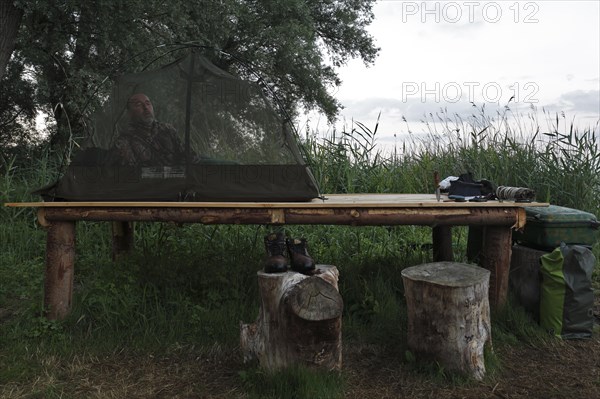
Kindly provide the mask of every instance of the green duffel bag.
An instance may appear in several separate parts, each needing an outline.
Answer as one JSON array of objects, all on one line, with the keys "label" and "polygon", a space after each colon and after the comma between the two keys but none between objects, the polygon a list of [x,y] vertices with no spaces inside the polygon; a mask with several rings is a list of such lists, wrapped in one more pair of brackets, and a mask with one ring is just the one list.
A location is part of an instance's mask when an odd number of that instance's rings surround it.
[{"label": "green duffel bag", "polygon": [[567,245],[562,243],[560,247],[540,258],[542,278],[540,301],[540,325],[549,332],[564,339],[590,338],[592,336],[594,321],[593,311],[594,295],[592,284],[592,274],[596,260],[591,250],[585,246],[575,245]]}]

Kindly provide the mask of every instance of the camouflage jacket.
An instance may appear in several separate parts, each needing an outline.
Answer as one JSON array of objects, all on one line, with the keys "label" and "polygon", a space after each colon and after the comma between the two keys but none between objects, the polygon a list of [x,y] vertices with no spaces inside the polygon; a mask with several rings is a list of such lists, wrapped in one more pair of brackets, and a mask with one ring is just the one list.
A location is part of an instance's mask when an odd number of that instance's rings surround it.
[{"label": "camouflage jacket", "polygon": [[127,131],[121,134],[117,139],[115,144],[115,148],[120,164],[125,165],[159,166],[170,165],[182,165],[186,162],[185,151],[181,143],[173,126],[155,121],[151,125],[147,125],[131,123],[128,127]]}]

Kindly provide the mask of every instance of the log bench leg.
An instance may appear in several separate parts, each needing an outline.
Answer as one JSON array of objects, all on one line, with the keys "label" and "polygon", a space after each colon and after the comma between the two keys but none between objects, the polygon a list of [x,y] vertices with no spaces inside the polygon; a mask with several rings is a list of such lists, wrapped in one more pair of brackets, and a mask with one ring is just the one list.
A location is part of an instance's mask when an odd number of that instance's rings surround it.
[{"label": "log bench leg", "polygon": [[44,289],[44,305],[46,317],[50,320],[59,320],[64,319],[71,310],[72,300],[72,294],[74,271],[75,249],[75,222],[55,221],[50,224],[47,232],[46,263]]},{"label": "log bench leg", "polygon": [[512,228],[509,226],[488,226],[484,228],[483,241],[483,246],[481,254],[481,266],[490,271],[490,304],[497,309],[502,307],[506,304],[508,292],[509,276],[512,248]]},{"label": "log bench leg", "polygon": [[134,226],[133,222],[128,222],[119,221],[115,222],[112,222],[112,260],[116,261],[123,256],[128,254],[134,248]]},{"label": "log bench leg", "polygon": [[432,228],[433,257],[433,262],[449,261],[453,261],[452,234],[452,226],[440,225]]},{"label": "log bench leg", "polygon": [[472,263],[477,263],[479,265],[483,242],[484,227],[478,226],[469,226],[468,230],[467,249],[467,260]]}]

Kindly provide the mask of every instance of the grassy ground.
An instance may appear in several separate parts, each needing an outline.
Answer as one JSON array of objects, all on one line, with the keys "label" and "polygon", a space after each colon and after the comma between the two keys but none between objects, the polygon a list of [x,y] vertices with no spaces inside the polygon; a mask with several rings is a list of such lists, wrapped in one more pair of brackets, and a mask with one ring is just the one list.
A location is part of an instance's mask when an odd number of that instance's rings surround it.
[{"label": "grassy ground", "polygon": [[[600,360],[598,331],[591,340],[564,342],[548,337],[513,300],[505,310],[492,316],[494,351],[486,356],[488,374],[484,382],[474,382],[452,375],[438,365],[417,363],[406,347],[406,317],[400,269],[432,260],[430,228],[413,226],[381,227],[297,226],[287,229],[287,235],[308,238],[311,253],[318,263],[337,265],[340,270],[340,288],[345,306],[343,318],[344,364],[342,373],[327,373],[296,369],[270,375],[253,364],[243,364],[239,352],[239,321],[252,322],[258,313],[257,273],[264,253],[262,239],[270,230],[265,226],[211,226],[137,223],[135,253],[114,264],[110,258],[110,225],[101,223],[78,223],[73,312],[64,322],[50,322],[42,317],[45,231],[37,225],[33,210],[0,208],[0,398],[153,397],[310,398],[419,397],[536,397],[555,398],[594,397],[600,389]],[[486,178],[502,185],[533,187],[541,200],[600,214],[600,157],[593,131],[579,132],[552,130],[525,140],[502,124],[482,117],[460,128],[431,133],[430,139],[387,156],[373,149],[377,133],[357,124],[352,132],[331,135],[323,140],[308,136],[304,143],[323,192],[432,192],[433,169],[445,176],[472,171],[476,178]],[[33,199],[27,192],[49,181],[53,168],[48,158],[29,164],[4,161],[0,186],[3,202]],[[456,259],[465,260],[466,228],[453,229]],[[597,293],[600,288],[598,266],[592,280]],[[600,260],[600,248],[596,245],[593,252]]]}]

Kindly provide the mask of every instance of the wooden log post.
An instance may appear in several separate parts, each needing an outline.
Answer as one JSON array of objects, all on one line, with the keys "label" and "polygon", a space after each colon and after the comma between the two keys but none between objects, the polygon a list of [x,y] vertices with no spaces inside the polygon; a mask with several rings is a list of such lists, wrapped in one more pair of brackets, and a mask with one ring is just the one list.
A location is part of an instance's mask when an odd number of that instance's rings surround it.
[{"label": "wooden log post", "polygon": [[432,228],[433,256],[434,262],[447,261],[453,261],[452,234],[452,227],[444,225],[439,225]]},{"label": "wooden log post", "polygon": [[75,222],[64,222],[54,221],[49,225],[47,233],[46,262],[44,289],[44,305],[46,317],[51,320],[60,320],[65,318],[70,311],[72,303],[72,295],[74,271],[75,251]]},{"label": "wooden log post", "polygon": [[483,246],[483,239],[485,231],[485,227],[479,226],[469,226],[468,231],[467,247],[467,251],[466,255],[469,263],[473,263],[480,264],[480,258]]},{"label": "wooden log post", "polygon": [[128,254],[134,247],[134,222],[130,221],[129,222],[115,221],[112,224],[112,260],[115,261]]},{"label": "wooden log post", "polygon": [[480,265],[491,272],[489,287],[491,305],[496,309],[500,309],[505,306],[508,298],[509,275],[512,252],[512,229],[504,226],[488,226],[484,229],[483,242],[483,249],[480,256]]},{"label": "wooden log post", "polygon": [[261,303],[258,318],[254,324],[241,324],[240,344],[245,363],[256,359],[264,369],[275,370],[300,365],[328,370],[340,370],[342,359],[341,330],[343,303],[337,284],[339,272],[335,266],[325,265],[317,265],[316,274],[309,276],[294,272],[276,273],[270,274],[258,271],[258,281]]},{"label": "wooden log post", "polygon": [[488,293],[490,272],[485,269],[471,265],[448,262],[438,262],[405,268],[402,273],[407,304],[408,326],[408,347],[420,360],[435,360],[448,369],[480,380],[485,376],[484,349],[487,344],[491,345],[491,335],[490,312]]}]

